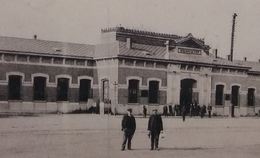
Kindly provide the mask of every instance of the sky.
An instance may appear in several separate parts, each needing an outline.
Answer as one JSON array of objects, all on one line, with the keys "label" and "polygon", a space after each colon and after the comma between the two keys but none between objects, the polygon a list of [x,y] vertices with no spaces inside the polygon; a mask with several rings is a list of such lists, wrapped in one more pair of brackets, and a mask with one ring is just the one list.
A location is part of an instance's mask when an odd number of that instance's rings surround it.
[{"label": "sky", "polygon": [[189,33],[198,38],[204,38],[205,42],[213,49],[218,49],[219,55],[225,58],[230,52],[232,17],[234,13],[238,14],[236,23],[234,53],[234,59],[241,60],[246,56],[248,60],[257,61],[260,59],[260,8],[260,0],[0,0],[0,36],[8,36],[15,37],[32,38],[34,34],[38,34],[38,39],[79,43],[94,44],[99,42],[101,28],[112,27],[120,25],[129,28],[165,33],[170,33],[178,35],[185,36]]}]

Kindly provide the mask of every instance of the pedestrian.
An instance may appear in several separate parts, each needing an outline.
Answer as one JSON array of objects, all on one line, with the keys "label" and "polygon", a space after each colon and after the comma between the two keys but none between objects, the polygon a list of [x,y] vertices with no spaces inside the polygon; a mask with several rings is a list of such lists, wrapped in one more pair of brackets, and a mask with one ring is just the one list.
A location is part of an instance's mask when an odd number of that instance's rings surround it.
[{"label": "pedestrian", "polygon": [[127,141],[127,146],[128,150],[131,150],[131,141],[135,132],[136,128],[136,123],[135,118],[132,114],[132,109],[127,109],[127,114],[125,115],[124,116],[122,120],[122,125],[123,137],[123,141],[121,149],[122,151],[125,150],[126,143]]},{"label": "pedestrian", "polygon": [[204,104],[201,108],[201,117],[202,119],[205,115],[206,111],[206,106]]},{"label": "pedestrian", "polygon": [[170,116],[174,116],[173,108],[172,105],[169,105],[169,112]]},{"label": "pedestrian", "polygon": [[184,105],[182,105],[182,113],[183,123],[185,121],[186,113],[186,106]]},{"label": "pedestrian", "polygon": [[191,103],[190,108],[190,117],[192,117],[194,112],[194,105],[195,104]]},{"label": "pedestrian", "polygon": [[147,109],[145,105],[143,107],[143,115],[145,119],[147,114]]},{"label": "pedestrian", "polygon": [[166,118],[168,115],[168,108],[165,104],[163,108],[163,114]]},{"label": "pedestrian", "polygon": [[151,146],[150,150],[159,150],[158,146],[159,144],[159,139],[160,133],[164,132],[163,131],[163,124],[161,116],[159,115],[157,109],[154,109],[152,114],[149,119],[148,126],[149,135],[151,142]]},{"label": "pedestrian", "polygon": [[208,112],[208,117],[211,118],[211,115],[212,107],[210,103],[207,108]]}]

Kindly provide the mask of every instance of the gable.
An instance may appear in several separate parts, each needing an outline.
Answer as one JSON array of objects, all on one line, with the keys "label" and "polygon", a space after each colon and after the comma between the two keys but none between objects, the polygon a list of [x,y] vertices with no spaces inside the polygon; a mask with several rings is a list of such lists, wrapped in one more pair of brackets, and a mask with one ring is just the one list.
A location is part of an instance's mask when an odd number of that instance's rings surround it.
[{"label": "gable", "polygon": [[179,47],[180,46],[192,48],[204,49],[203,48],[203,44],[201,44],[195,40],[191,38],[189,39],[188,39],[178,43]]}]

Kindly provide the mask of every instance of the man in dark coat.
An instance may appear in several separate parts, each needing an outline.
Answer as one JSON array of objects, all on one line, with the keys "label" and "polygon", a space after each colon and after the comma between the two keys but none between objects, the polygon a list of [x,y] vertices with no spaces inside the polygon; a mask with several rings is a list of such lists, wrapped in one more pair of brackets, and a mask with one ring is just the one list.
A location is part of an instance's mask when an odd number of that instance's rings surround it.
[{"label": "man in dark coat", "polygon": [[143,107],[143,115],[145,119],[147,114],[147,109],[145,105]]},{"label": "man in dark coat", "polygon": [[135,118],[132,114],[132,109],[128,109],[127,111],[127,115],[124,115],[122,122],[122,131],[124,132],[123,137],[123,141],[121,149],[122,151],[125,150],[126,143],[127,141],[127,146],[128,150],[131,150],[131,141],[136,129],[136,123]]},{"label": "man in dark coat", "polygon": [[208,112],[208,117],[211,118],[212,105],[211,107],[210,103],[207,108]]},{"label": "man in dark coat", "polygon": [[153,110],[153,114],[151,115],[149,119],[148,126],[149,136],[151,140],[151,150],[155,149],[159,150],[158,146],[159,142],[159,137],[162,130],[163,132],[163,124],[161,116],[157,113],[157,110]]}]

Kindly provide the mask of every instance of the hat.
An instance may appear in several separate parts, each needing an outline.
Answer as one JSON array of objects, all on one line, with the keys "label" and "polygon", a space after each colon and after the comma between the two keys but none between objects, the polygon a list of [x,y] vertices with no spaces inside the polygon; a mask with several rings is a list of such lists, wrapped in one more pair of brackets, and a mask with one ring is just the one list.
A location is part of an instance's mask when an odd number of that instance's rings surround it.
[{"label": "hat", "polygon": [[127,111],[132,112],[132,109],[130,108],[128,109],[127,110]]}]

